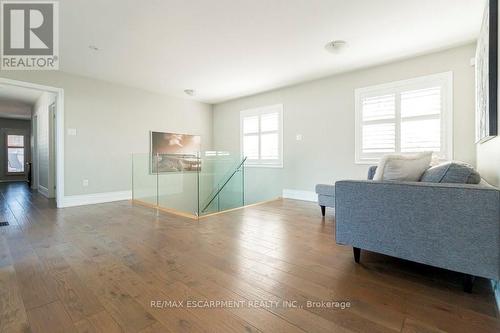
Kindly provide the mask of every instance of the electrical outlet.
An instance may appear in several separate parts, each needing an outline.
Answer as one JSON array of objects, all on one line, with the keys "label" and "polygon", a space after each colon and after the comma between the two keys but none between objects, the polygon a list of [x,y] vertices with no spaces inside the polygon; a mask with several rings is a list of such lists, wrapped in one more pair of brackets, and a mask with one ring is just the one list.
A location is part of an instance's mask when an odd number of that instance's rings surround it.
[{"label": "electrical outlet", "polygon": [[75,128],[68,128],[67,131],[68,135],[71,136],[76,136],[77,134],[77,129]]},{"label": "electrical outlet", "polygon": [[89,185],[89,180],[88,179],[84,179],[82,182],[82,184],[85,188],[86,187]]}]

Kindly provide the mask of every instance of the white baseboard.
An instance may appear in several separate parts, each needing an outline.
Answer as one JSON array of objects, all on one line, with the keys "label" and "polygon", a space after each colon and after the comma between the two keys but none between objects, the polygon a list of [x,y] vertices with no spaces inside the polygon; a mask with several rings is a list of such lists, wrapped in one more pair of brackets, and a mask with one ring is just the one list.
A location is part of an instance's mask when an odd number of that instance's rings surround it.
[{"label": "white baseboard", "polygon": [[283,189],[282,196],[284,198],[299,200],[315,202],[318,200],[317,195],[315,192],[299,190],[289,189]]},{"label": "white baseboard", "polygon": [[41,185],[39,185],[38,188],[38,192],[42,195],[47,198],[49,197],[49,193],[48,189],[44,187]]},{"label": "white baseboard", "polygon": [[58,208],[69,207],[96,204],[110,202],[126,200],[130,200],[132,197],[132,191],[119,191],[115,192],[110,192],[81,195],[65,196],[62,201],[63,202],[58,202]]}]

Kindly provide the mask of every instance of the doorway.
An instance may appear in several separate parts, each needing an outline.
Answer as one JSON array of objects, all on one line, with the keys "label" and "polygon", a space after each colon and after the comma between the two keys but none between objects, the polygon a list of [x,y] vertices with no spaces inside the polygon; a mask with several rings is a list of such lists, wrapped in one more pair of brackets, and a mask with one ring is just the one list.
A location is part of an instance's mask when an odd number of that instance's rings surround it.
[{"label": "doorway", "polygon": [[[23,147],[8,147],[13,164],[20,161],[20,150],[14,150],[24,148],[26,153],[23,162],[24,181],[31,181],[30,188],[51,199],[56,198],[57,207],[64,207],[64,161],[63,150],[64,129],[63,125],[64,105],[64,94],[63,89],[26,82],[0,78],[0,120],[2,115],[1,103],[2,99],[15,98],[21,98],[31,107],[29,117],[30,122],[29,133],[25,138]],[[14,153],[18,153],[18,159],[13,158]]]}]

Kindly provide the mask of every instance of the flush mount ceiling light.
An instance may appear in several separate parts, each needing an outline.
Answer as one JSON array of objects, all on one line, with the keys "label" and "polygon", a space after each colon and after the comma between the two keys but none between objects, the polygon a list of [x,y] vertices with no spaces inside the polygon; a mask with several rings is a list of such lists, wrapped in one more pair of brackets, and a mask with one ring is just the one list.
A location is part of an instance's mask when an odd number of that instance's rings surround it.
[{"label": "flush mount ceiling light", "polygon": [[325,45],[325,48],[328,52],[333,53],[338,53],[346,47],[347,42],[343,40],[333,40]]},{"label": "flush mount ceiling light", "polygon": [[184,93],[189,96],[194,96],[195,92],[193,89],[186,89],[185,88]]},{"label": "flush mount ceiling light", "polygon": [[88,46],[90,50],[95,51],[99,51],[99,48],[96,46],[91,44],[91,45]]}]

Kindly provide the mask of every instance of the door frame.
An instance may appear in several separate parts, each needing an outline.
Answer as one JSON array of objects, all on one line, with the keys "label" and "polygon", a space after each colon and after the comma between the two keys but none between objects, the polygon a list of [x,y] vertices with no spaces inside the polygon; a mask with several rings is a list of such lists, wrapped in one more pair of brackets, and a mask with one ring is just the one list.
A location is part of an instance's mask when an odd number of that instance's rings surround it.
[{"label": "door frame", "polygon": [[54,93],[56,96],[55,111],[56,115],[55,124],[55,169],[56,175],[55,179],[56,193],[56,202],[58,208],[64,207],[64,89],[51,86],[16,80],[9,79],[0,77],[0,84],[2,84],[38,90],[44,92]]}]

